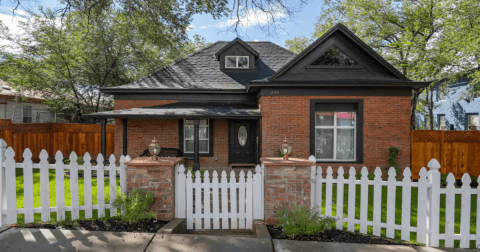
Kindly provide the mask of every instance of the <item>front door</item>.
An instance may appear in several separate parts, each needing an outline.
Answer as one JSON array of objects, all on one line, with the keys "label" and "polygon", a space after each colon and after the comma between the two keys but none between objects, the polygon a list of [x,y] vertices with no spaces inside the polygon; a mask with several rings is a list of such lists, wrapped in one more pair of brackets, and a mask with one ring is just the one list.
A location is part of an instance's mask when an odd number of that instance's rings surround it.
[{"label": "front door", "polygon": [[253,120],[230,120],[229,149],[229,164],[241,164],[245,165],[256,164],[257,150],[257,121]]}]

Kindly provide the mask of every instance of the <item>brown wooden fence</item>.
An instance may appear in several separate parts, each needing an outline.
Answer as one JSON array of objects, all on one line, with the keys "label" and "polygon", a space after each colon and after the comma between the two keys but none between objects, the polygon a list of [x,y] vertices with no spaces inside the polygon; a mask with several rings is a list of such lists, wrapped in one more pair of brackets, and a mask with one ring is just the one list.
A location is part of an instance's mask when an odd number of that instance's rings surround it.
[{"label": "brown wooden fence", "polygon": [[453,131],[423,130],[412,131],[411,142],[411,166],[413,179],[418,179],[419,170],[423,167],[427,167],[428,162],[434,157],[441,163],[441,173],[446,174],[452,172],[457,179],[461,179],[464,173],[468,173],[472,176],[480,176],[480,131]]},{"label": "brown wooden fence", "polygon": [[[70,124],[48,123],[28,123],[12,124],[10,119],[0,119],[0,138],[4,139],[9,147],[12,147],[17,155],[15,157],[17,162],[23,162],[22,154],[24,149],[28,148],[32,151],[34,163],[39,161],[39,154],[42,149],[47,150],[48,154],[53,157],[59,149],[63,154],[64,158],[68,158],[73,150],[79,157],[84,155],[87,151],[94,160],[101,151],[101,124]],[[107,125],[106,130],[106,151],[107,157],[114,153],[114,125]]]}]

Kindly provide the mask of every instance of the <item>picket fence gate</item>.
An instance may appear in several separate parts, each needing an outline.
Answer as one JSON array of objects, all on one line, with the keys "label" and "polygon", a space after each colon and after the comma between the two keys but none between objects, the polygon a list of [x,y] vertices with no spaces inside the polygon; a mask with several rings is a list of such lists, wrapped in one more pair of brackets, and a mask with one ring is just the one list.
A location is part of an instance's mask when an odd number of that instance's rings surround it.
[{"label": "picket fence gate", "polygon": [[[63,154],[58,150],[55,156],[56,164],[48,164],[48,154],[46,150],[42,150],[40,154],[40,163],[32,163],[32,153],[28,148],[23,151],[23,163],[15,163],[15,151],[10,147],[7,148],[6,142],[0,138],[0,227],[17,223],[17,214],[24,214],[25,223],[30,223],[34,222],[34,213],[41,213],[41,218],[42,222],[46,222],[50,220],[50,212],[57,212],[57,220],[65,220],[65,211],[70,211],[72,220],[78,219],[80,210],[85,210],[85,218],[92,218],[92,210],[98,210],[98,217],[104,217],[105,213],[105,209],[110,209],[110,216],[116,216],[116,209],[109,204],[105,204],[104,187],[104,171],[109,171],[110,176],[116,177],[117,170],[120,175],[120,192],[125,193],[127,188],[126,183],[126,169],[125,162],[131,160],[129,156],[121,156],[119,161],[120,166],[115,165],[116,160],[113,154],[109,158],[109,166],[104,166],[104,158],[100,153],[96,160],[98,165],[92,166],[90,162],[92,160],[88,152],[83,157],[84,165],[78,165],[76,153],[72,151],[69,158],[71,162],[68,166],[63,163]],[[24,199],[24,208],[17,208],[16,181],[16,169],[23,169]],[[34,209],[33,180],[33,169],[38,169],[40,174],[40,190],[41,206]],[[56,194],[56,207],[50,207],[49,174],[49,170],[55,170]],[[70,171],[70,184],[71,206],[65,206],[65,192],[64,173],[65,169]],[[79,169],[84,171],[84,205],[79,205],[79,196],[78,173]],[[92,171],[97,171],[97,205],[92,205]],[[117,187],[116,183],[116,179],[110,179],[109,189],[110,193],[110,202],[114,202],[116,198]]]},{"label": "picket fence gate", "polygon": [[[343,167],[339,167],[337,178],[333,179],[333,172],[330,166],[326,169],[326,177],[322,176],[322,167],[311,166],[311,207],[322,209],[323,184],[325,184],[325,211],[319,214],[336,218],[336,228],[343,231],[343,224],[347,222],[347,230],[353,232],[356,224],[360,225],[360,233],[367,234],[367,226],[373,226],[373,235],[381,236],[381,228],[386,228],[386,237],[395,238],[395,230],[401,230],[401,240],[410,241],[410,232],[416,232],[416,241],[425,244],[430,247],[436,247],[440,246],[440,240],[444,240],[445,247],[450,248],[454,247],[454,240],[460,240],[460,248],[469,248],[471,239],[476,241],[476,246],[480,245],[480,185],[475,190],[469,185],[472,181],[469,174],[464,174],[462,179],[463,187],[455,188],[455,177],[451,172],[447,178],[448,185],[442,189],[440,184],[441,176],[439,170],[441,165],[435,158],[428,163],[429,171],[424,167],[420,170],[418,182],[412,182],[410,168],[406,168],[403,173],[403,181],[397,181],[395,168],[391,167],[388,171],[388,181],[382,181],[382,168],[376,167],[374,180],[369,180],[367,167],[362,167],[360,180],[356,180],[356,172],[354,166],[349,169],[349,178],[345,180]],[[418,203],[417,208],[417,227],[410,226],[411,218],[411,192],[414,187],[418,187],[417,194]],[[455,221],[455,195],[461,195],[461,205],[460,234],[454,233]],[[395,224],[396,190],[401,188],[402,192],[402,205],[401,224]],[[471,222],[471,195],[477,195],[476,218],[476,234],[470,234]],[[440,218],[441,194],[445,194],[445,233],[440,233]],[[387,186],[386,222],[381,222],[382,200],[382,186]],[[367,219],[369,201],[368,194],[369,186],[373,186],[373,221]],[[360,185],[360,219],[355,218],[356,185]],[[333,184],[336,184],[336,214],[332,215]],[[344,193],[348,195],[347,218],[344,217]],[[344,192],[344,184],[348,186],[348,191]],[[309,160],[316,161],[312,155]]]},{"label": "picket fence gate", "polygon": [[186,218],[187,224],[187,229],[252,229],[254,219],[263,219],[264,213],[264,167],[257,165],[255,169],[255,175],[249,170],[245,181],[245,171],[240,171],[238,179],[233,170],[230,173],[230,178],[228,181],[226,170],[221,173],[220,183],[217,171],[213,171],[211,178],[208,169],[204,174],[202,179],[199,171],[195,171],[195,180],[192,179],[192,174],[190,170],[185,175],[185,167],[181,165],[176,167],[175,180],[176,189],[175,190],[175,212],[176,218]]}]

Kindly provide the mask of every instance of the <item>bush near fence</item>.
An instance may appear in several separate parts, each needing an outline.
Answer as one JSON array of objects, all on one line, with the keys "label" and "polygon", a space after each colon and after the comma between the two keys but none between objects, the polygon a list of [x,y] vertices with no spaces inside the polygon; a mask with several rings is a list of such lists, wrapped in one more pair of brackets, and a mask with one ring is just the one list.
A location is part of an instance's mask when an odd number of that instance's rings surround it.
[{"label": "bush near fence", "polygon": [[[73,151],[81,158],[87,151],[94,160],[101,151],[101,124],[79,124],[73,123],[69,124],[59,123],[25,123],[13,124],[10,119],[0,119],[0,138],[5,140],[8,146],[12,147],[15,153],[22,153],[27,148],[31,149],[33,162],[38,162],[40,151],[44,149],[49,153],[50,160],[52,160],[56,152],[61,151],[67,158]],[[106,157],[114,153],[114,125],[107,125],[106,130]],[[15,161],[20,162],[23,160],[21,155],[15,155]]]}]

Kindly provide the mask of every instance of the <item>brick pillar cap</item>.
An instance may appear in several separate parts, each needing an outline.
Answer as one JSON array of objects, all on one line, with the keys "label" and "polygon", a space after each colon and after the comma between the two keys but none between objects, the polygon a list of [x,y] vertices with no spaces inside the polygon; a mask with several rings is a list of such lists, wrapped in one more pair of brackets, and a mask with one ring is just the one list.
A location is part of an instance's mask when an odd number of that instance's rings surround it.
[{"label": "brick pillar cap", "polygon": [[285,161],[284,162],[283,158],[277,157],[262,157],[264,158],[260,158],[261,163],[265,165],[274,166],[272,165],[283,166],[310,166],[314,165],[315,162],[302,158],[289,158],[289,160]]},{"label": "brick pillar cap", "polygon": [[138,157],[126,163],[124,163],[128,166],[166,166],[170,167],[173,166],[182,161],[182,158],[178,157],[159,157],[158,160],[154,160],[153,161],[151,157]]}]

